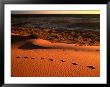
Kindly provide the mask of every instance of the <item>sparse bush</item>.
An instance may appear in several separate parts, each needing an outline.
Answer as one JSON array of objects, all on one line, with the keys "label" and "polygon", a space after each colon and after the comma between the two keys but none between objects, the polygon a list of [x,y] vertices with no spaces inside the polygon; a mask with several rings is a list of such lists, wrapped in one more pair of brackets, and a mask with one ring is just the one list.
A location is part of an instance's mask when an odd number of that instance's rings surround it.
[{"label": "sparse bush", "polygon": [[36,34],[32,34],[29,36],[33,39],[37,39],[38,37],[38,35]]},{"label": "sparse bush", "polygon": [[67,38],[71,40],[75,38],[71,35],[70,34]]},{"label": "sparse bush", "polygon": [[50,40],[54,40],[54,38],[53,37],[49,37],[48,35],[47,39]]}]

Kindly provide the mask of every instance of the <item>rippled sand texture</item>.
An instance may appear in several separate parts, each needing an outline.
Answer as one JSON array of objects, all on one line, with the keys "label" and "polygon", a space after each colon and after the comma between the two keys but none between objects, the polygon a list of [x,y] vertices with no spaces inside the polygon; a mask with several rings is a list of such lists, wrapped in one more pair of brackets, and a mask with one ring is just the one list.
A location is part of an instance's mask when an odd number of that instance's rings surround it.
[{"label": "rippled sand texture", "polygon": [[[33,48],[29,49],[25,48],[23,48],[22,47],[26,41],[21,41],[12,44],[11,53],[11,76],[14,77],[99,77],[100,75],[100,47],[98,46],[75,46],[71,44],[72,45],[71,49],[69,49],[65,48],[65,46],[68,46],[66,45],[62,46],[58,45],[58,44],[54,46],[53,45],[49,48],[45,48],[44,43],[40,45],[40,43],[39,41],[35,43],[35,42],[31,41],[31,43],[35,45],[39,45],[39,46],[40,47],[35,49]],[[51,48],[52,46],[54,47],[57,46],[56,48]],[[40,48],[41,46],[44,47],[44,48]],[[64,47],[62,50],[61,47],[62,47]],[[49,47],[49,46],[45,45],[48,47]],[[61,45],[63,45],[62,43]],[[70,48],[70,44],[69,47]],[[30,47],[29,45],[28,47]],[[19,48],[20,46],[21,48]],[[59,50],[59,46],[60,48]],[[58,46],[58,49],[57,48]]]}]

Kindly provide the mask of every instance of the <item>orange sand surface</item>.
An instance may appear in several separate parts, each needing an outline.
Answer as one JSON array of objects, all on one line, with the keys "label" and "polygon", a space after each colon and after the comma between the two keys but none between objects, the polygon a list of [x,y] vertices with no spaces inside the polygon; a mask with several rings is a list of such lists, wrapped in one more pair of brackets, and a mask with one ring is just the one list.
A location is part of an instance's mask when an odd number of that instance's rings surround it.
[{"label": "orange sand surface", "polygon": [[[56,43],[52,43],[48,41],[40,39],[33,39],[31,40],[21,41],[13,43],[11,49],[11,76],[14,77],[99,77],[100,75],[100,47],[98,46],[75,46],[74,44]],[[87,66],[92,66],[96,69],[92,69]],[[34,46],[38,46],[34,48],[36,49],[30,47],[34,44]],[[29,43],[27,47],[23,48],[24,45],[25,47],[27,43]],[[18,48],[21,47],[20,49]],[[32,49],[27,49],[30,48]]]}]

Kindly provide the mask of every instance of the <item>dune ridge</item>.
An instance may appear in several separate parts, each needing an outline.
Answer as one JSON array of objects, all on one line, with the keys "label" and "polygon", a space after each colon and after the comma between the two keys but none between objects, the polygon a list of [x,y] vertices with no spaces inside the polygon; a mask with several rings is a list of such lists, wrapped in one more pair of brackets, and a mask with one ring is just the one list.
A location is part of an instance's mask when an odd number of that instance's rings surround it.
[{"label": "dune ridge", "polygon": [[[25,41],[26,42],[22,45],[26,46],[24,45],[29,45],[30,43],[31,47],[33,45],[34,46],[33,50],[35,48],[36,50],[36,47],[46,48],[57,49],[70,49],[73,50],[71,49],[78,50],[82,51],[80,50],[85,51],[94,51],[99,49],[99,47],[97,46],[90,46],[92,47],[88,46],[74,46],[77,44],[73,44],[59,43],[53,43],[47,40],[39,39],[32,39]],[[91,50],[91,48],[92,48],[92,49]]]},{"label": "dune ridge", "polygon": [[14,44],[12,40],[11,57],[11,76],[14,77],[79,77],[99,77],[100,75],[100,56],[99,51],[100,53],[100,47],[98,46],[77,46],[74,44],[58,43],[54,43],[50,41],[41,39],[33,39],[28,36],[20,36],[20,38],[19,39],[19,35],[13,35],[15,36],[14,40],[15,38]]}]

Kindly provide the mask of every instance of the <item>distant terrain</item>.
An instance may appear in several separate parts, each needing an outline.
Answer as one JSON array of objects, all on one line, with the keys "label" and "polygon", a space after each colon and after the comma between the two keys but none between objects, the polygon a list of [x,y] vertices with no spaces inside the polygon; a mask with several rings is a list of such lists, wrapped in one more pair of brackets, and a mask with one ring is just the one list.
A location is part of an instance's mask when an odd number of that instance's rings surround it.
[{"label": "distant terrain", "polygon": [[39,38],[49,40],[53,42],[62,42],[74,44],[81,45],[99,46],[100,44],[100,16],[98,15],[73,15],[75,16],[69,15],[68,16],[62,15],[12,15],[11,25],[12,27],[12,33],[23,35],[27,34],[29,35],[36,34]]},{"label": "distant terrain", "polygon": [[40,38],[48,40],[55,42],[61,42],[70,43],[74,44],[81,45],[99,46],[100,44],[100,16],[98,15],[89,15],[91,16],[85,15],[76,15],[74,16],[70,15],[69,17],[67,16],[62,17],[61,15],[59,16],[55,15],[51,16],[47,15],[25,15],[12,15],[12,19],[11,23],[12,29],[12,33],[23,35],[27,34],[29,35],[31,34],[35,34]]}]

